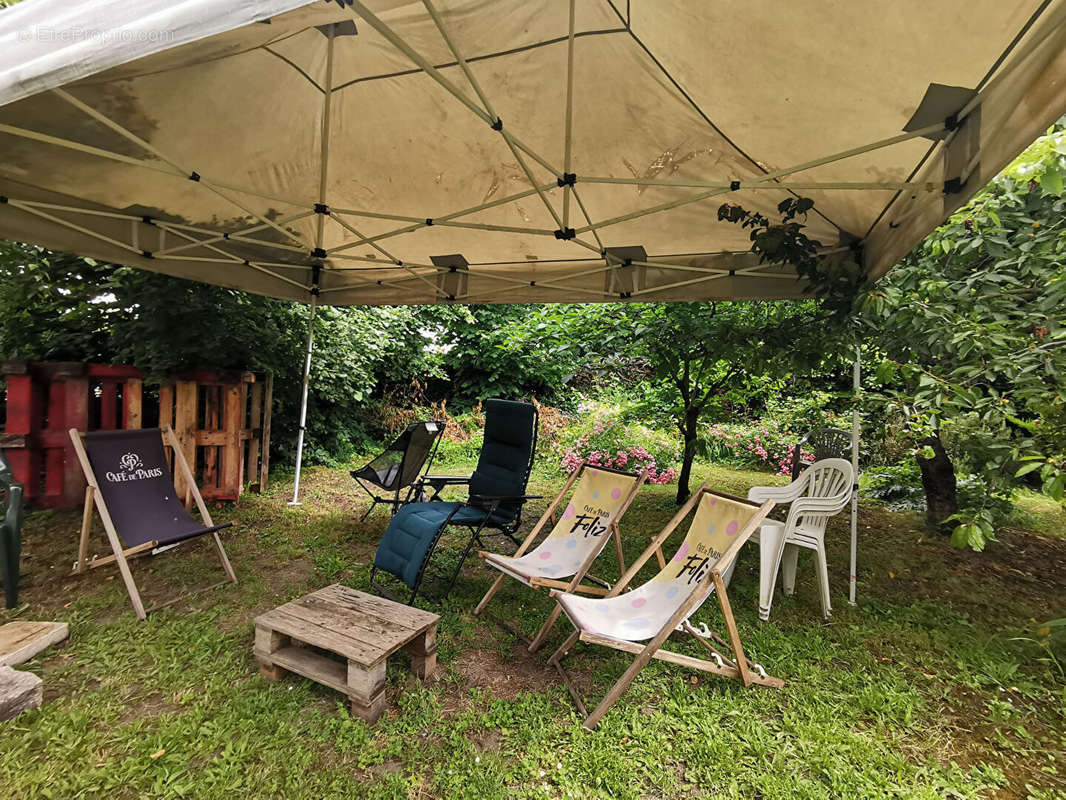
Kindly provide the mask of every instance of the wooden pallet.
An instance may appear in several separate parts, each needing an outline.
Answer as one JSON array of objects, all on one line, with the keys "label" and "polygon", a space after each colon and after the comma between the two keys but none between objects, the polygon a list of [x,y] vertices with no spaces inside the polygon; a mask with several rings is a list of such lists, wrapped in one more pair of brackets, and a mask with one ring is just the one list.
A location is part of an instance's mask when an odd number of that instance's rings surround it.
[{"label": "wooden pallet", "polygon": [[286,671],[297,674],[341,692],[349,697],[353,714],[369,722],[375,722],[385,710],[384,688],[387,658],[401,648],[410,654],[412,671],[424,680],[432,675],[436,667],[436,632],[440,616],[335,584],[264,613],[255,619],[255,656],[263,675],[277,681]]}]

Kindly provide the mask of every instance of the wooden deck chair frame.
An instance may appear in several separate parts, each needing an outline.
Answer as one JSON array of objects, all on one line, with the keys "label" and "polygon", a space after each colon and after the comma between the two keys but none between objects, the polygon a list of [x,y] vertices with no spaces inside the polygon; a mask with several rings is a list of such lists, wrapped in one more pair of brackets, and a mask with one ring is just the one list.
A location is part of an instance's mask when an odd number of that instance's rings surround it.
[{"label": "wooden deck chair frame", "polygon": [[[606,581],[598,578],[588,572],[605,547],[589,555],[570,579],[562,580],[534,577],[528,582],[536,591],[542,587],[602,596],[606,596],[612,586]],[[549,521],[553,527],[558,522],[557,515],[558,508],[586,469],[590,467],[599,471],[623,475],[633,475],[624,471],[590,464],[586,461],[582,461],[513,555],[516,559],[525,554],[534,544]],[[609,536],[613,537],[620,576],[627,573],[618,524],[648,478],[647,472],[642,470],[632,488],[623,500],[608,527]],[[490,617],[503,628],[523,641],[531,653],[539,649],[562,612],[561,607],[557,604],[532,640],[527,639],[512,625],[494,617]],[[509,576],[502,571],[474,610],[475,615],[481,614]],[[490,554],[480,550],[477,555],[483,560]],[[594,585],[581,583],[587,577]]]},{"label": "wooden deck chair frame", "polygon": [[[69,432],[75,451],[87,482],[80,537],[78,558],[72,574],[83,574],[88,570],[116,563],[136,614],[140,620],[146,619],[148,613],[173,604],[189,597],[238,581],[217,531],[211,532],[227,580],[202,588],[186,592],[172,599],[145,608],[128,564],[129,558],[148,553],[160,545],[152,540],[129,548],[124,548],[102,494],[87,454],[82,433],[73,427]],[[204,527],[215,527],[178,440],[171,427],[161,428],[166,444],[172,449],[176,469],[185,481],[186,489],[185,503],[187,508],[193,500],[199,510]],[[102,521],[113,555],[88,560],[89,537],[94,505]]]},{"label": "wooden deck chair frame", "polygon": [[[645,645],[575,630],[550,658],[548,662],[557,669],[580,712],[585,715],[584,728],[591,730],[621,697],[639,673],[653,658],[686,667],[731,678],[739,678],[744,686],[759,685],[778,689],[785,684],[783,680],[765,674],[764,670],[746,657],[728,598],[723,572],[734,560],[739,550],[753,534],[775,504],[771,501],[759,504],[731,495],[714,491],[705,484],[699,488],[656,537],[606,596],[613,597],[623,592],[653,554],[665,565],[661,550],[664,543],[707,493],[756,508],[756,512],[711,569],[692,589],[685,600],[664,625]],[[560,661],[579,641],[601,645],[636,655],[633,662],[590,714]],[[720,607],[726,631],[725,637],[713,631],[706,635],[687,622],[688,615],[703,602],[702,596],[713,588]],[[705,660],[663,649],[665,642],[679,626],[712,654],[714,661]]]}]

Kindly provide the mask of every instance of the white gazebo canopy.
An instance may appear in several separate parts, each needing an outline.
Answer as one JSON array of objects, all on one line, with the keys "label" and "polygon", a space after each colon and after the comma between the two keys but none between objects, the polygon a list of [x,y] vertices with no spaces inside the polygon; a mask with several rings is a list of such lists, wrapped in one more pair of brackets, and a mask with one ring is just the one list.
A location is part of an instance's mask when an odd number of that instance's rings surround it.
[{"label": "white gazebo canopy", "polygon": [[797,297],[804,288],[790,270],[756,263],[746,231],[715,217],[724,200],[772,216],[781,199],[802,193],[817,203],[807,223],[827,254],[853,252],[873,278],[882,274],[1066,110],[1066,0],[902,0],[889,4],[812,0],[727,3],[716,0],[332,0],[25,0],[0,14],[0,236],[277,297],[307,301],[316,282],[324,304],[666,300]]},{"label": "white gazebo canopy", "polygon": [[[0,13],[0,237],[281,298],[317,304],[388,304],[709,300],[800,297],[805,287],[791,269],[757,263],[745,230],[716,218],[725,200],[773,218],[779,201],[803,194],[816,202],[807,224],[826,255],[856,258],[870,278],[878,278],[1066,111],[1066,0],[903,0],[876,4],[838,0],[750,0],[495,0],[26,0]],[[293,503],[297,503],[313,326],[308,333]],[[856,522],[853,502],[851,595],[854,600]],[[853,424],[853,460],[857,459],[857,415]]]}]

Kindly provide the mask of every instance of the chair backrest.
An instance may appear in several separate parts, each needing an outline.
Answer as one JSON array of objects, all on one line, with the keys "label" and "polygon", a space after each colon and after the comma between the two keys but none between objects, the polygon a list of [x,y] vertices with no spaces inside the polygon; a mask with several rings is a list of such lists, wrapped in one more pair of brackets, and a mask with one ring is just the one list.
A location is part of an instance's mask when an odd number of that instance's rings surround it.
[{"label": "chair backrest", "polygon": [[801,497],[821,501],[817,510],[804,510],[793,513],[790,508],[788,522],[795,525],[801,525],[809,531],[824,532],[828,519],[843,509],[851,498],[854,481],[854,472],[850,462],[842,458],[828,458],[817,461],[803,471],[797,480],[804,483]]},{"label": "chair backrest", "polygon": [[162,432],[159,428],[130,430],[90,432],[83,435],[85,449],[97,486],[120,538],[127,548],[152,541],[167,541],[204,528],[186,510],[175,488],[162,440]]},{"label": "chair backrest", "polygon": [[[760,505],[716,493],[703,487],[690,526],[679,548],[660,571],[648,581],[627,594],[617,596],[632,599],[626,612],[631,614],[630,632],[650,635],[654,628],[666,621],[691,597],[713,568],[724,574],[730,564],[722,561],[726,552],[731,563],[739,549],[732,546],[750,536],[766,513]],[[710,594],[711,589],[703,589],[704,593],[688,612],[687,617],[695,613]]]},{"label": "chair backrest", "polygon": [[554,567],[556,572],[572,574],[592,552],[599,552],[609,537],[609,529],[626,507],[635,487],[641,479],[639,475],[585,465],[567,505],[548,535],[527,558],[531,557],[549,574]]},{"label": "chair backrest", "polygon": [[798,477],[804,466],[801,451],[806,448],[813,456],[813,462],[831,458],[838,458],[846,454],[851,445],[851,434],[847,431],[834,428],[823,427],[813,429],[803,436],[797,443],[793,451],[791,470],[791,476],[794,481]]},{"label": "chair backrest", "polygon": [[721,557],[759,511],[758,505],[706,491],[700,499],[688,531],[683,542],[664,568],[651,580],[671,582],[671,586],[687,586],[697,583],[714,565],[723,573],[730,564],[718,564]]},{"label": "chair backrest", "polygon": [[378,456],[356,473],[360,477],[369,480],[387,491],[394,491],[409,486],[417,480],[423,469],[428,466],[445,426],[443,421],[431,420],[412,423]]},{"label": "chair backrest", "polygon": [[[485,418],[484,439],[477,466],[470,479],[469,488],[470,496],[519,496],[525,493],[534,458],[538,432],[538,412],[533,404],[489,398],[485,403]],[[498,512],[516,526],[520,516],[521,502],[500,505]]]}]

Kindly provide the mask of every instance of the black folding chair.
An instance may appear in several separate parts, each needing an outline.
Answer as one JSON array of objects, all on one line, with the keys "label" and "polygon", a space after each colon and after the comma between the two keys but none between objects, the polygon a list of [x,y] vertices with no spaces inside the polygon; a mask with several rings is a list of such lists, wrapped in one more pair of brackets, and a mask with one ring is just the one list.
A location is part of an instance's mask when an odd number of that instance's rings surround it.
[{"label": "black folding chair", "polygon": [[[390,506],[394,515],[399,507],[412,499],[416,490],[420,491],[419,482],[423,472],[430,468],[446,424],[443,420],[412,422],[386,450],[362,468],[351,471],[351,475],[372,500],[371,506],[359,521],[364,521],[380,503]],[[367,483],[392,493],[392,497],[376,495]],[[405,489],[409,490],[401,502],[400,493]]]},{"label": "black folding chair", "polygon": [[[846,457],[851,444],[851,433],[840,429],[821,427],[811,430],[798,441],[792,453],[791,472],[791,480],[795,481],[805,468],[816,462],[824,459]],[[813,458],[808,460],[801,457],[801,450],[805,447],[813,453]]]},{"label": "black folding chair", "polygon": [[476,543],[485,546],[480,537],[489,531],[508,536],[517,546],[521,543],[515,536],[520,527],[522,507],[526,500],[535,498],[525,494],[536,448],[538,425],[537,409],[528,403],[491,399],[486,401],[484,439],[477,467],[470,477],[449,479],[449,485],[466,484],[469,488],[468,500],[462,503],[436,501],[408,503],[393,517],[379,545],[371,571],[370,584],[375,590],[388,597],[392,596],[388,589],[376,582],[378,570],[385,571],[400,579],[412,591],[407,603],[412,603],[418,594],[432,556],[446,528],[450,526],[461,526],[470,529],[470,535],[440,599],[447,597],[453,587],[465,560]]}]

